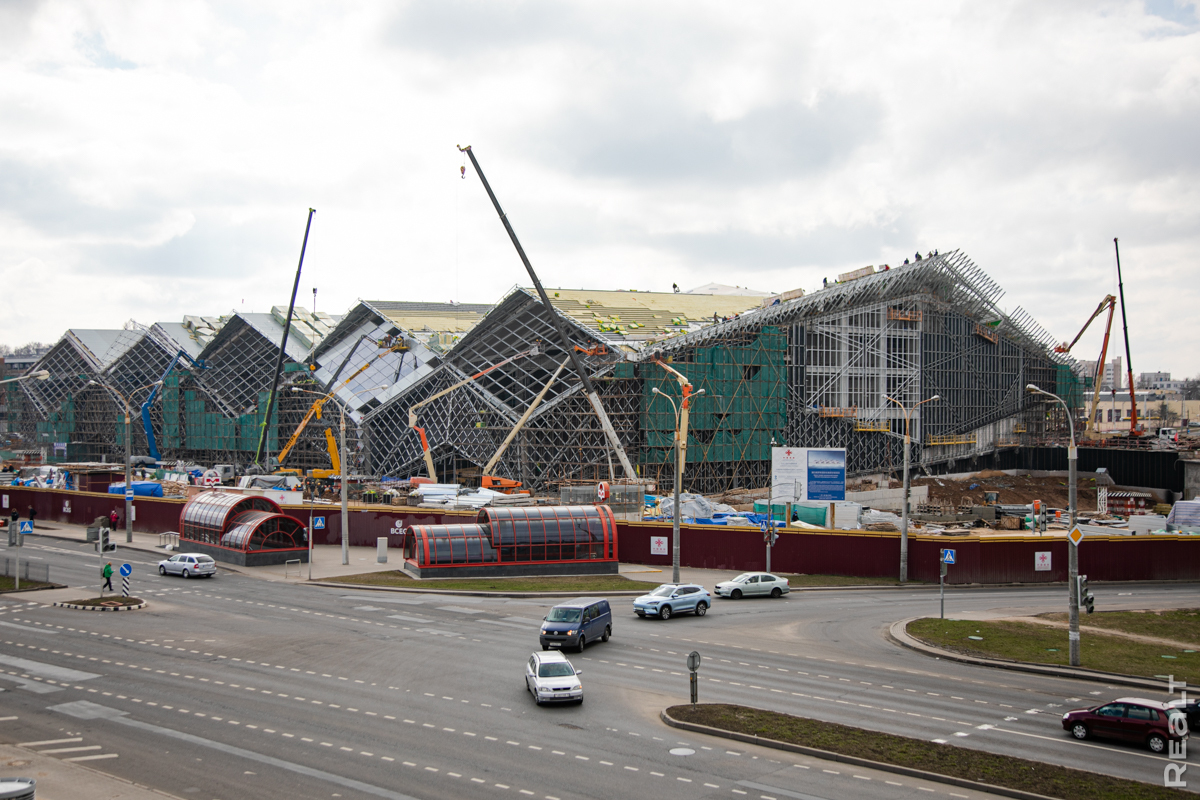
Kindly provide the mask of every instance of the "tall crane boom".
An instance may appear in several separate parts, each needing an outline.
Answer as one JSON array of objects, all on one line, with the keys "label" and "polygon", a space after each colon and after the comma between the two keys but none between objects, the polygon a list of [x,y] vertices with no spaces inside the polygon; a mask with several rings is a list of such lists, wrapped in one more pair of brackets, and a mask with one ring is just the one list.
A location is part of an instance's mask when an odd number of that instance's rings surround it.
[{"label": "tall crane boom", "polygon": [[555,326],[562,346],[569,355],[573,366],[580,379],[590,403],[612,448],[615,452],[628,478],[636,478],[636,473],[625,452],[585,368],[568,337],[562,319],[552,304],[522,247],[512,227],[481,169],[470,145],[457,148],[468,156],[505,228],[550,318]]}]

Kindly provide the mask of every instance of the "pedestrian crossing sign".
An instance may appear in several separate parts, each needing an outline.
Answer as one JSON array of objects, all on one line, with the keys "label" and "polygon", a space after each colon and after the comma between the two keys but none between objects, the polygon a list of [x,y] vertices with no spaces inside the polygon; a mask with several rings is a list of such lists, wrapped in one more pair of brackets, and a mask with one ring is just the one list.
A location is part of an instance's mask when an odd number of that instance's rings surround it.
[{"label": "pedestrian crossing sign", "polygon": [[34,525],[32,520],[28,520],[19,522],[19,533],[23,535],[26,534],[32,534],[33,532]]},{"label": "pedestrian crossing sign", "polygon": [[942,563],[947,564],[955,564],[956,552],[954,549],[942,549]]}]

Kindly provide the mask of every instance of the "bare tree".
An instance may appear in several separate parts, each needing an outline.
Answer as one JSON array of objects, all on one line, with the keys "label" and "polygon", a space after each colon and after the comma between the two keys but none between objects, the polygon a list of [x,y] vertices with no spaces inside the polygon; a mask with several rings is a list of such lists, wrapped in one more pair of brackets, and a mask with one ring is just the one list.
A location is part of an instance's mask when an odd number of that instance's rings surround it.
[{"label": "bare tree", "polygon": [[1181,388],[1182,395],[1184,400],[1200,400],[1200,376],[1188,379],[1185,379]]},{"label": "bare tree", "polygon": [[9,345],[5,344],[0,344],[0,357],[12,355],[12,349]]},{"label": "bare tree", "polygon": [[34,355],[48,349],[49,345],[36,341],[31,341],[15,349],[14,355]]}]

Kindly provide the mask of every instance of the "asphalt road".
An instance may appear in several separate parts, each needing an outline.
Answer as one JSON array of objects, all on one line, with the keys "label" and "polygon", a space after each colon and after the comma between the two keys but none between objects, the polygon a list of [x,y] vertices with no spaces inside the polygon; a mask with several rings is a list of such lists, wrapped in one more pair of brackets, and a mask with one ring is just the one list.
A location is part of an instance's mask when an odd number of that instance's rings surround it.
[{"label": "asphalt road", "polygon": [[[686,653],[702,652],[700,700],[741,703],[1153,782],[1161,781],[1165,759],[1131,746],[1071,740],[1058,719],[1069,708],[1142,692],[1099,684],[980,668],[923,657],[886,641],[882,633],[895,619],[937,613],[936,590],[803,592],[775,600],[718,601],[708,616],[639,621],[625,598],[614,598],[615,637],[569,657],[584,673],[584,705],[539,709],[524,690],[523,665],[537,644],[539,620],[553,601],[381,593],[295,585],[226,573],[207,581],[157,576],[153,553],[120,550],[113,560],[134,564],[134,593],[151,601],[149,609],[127,613],[80,612],[0,598],[0,742],[20,744],[183,797],[331,798],[660,797],[840,798],[977,797],[980,793],[681,732],[659,722],[661,708],[687,700]],[[961,612],[1009,614],[1058,609],[1063,589],[953,590],[947,597],[948,616]],[[100,561],[93,550],[73,542],[30,536],[21,555],[49,562],[56,582],[95,585]],[[1093,587],[1099,609],[1200,605],[1200,586]]]}]

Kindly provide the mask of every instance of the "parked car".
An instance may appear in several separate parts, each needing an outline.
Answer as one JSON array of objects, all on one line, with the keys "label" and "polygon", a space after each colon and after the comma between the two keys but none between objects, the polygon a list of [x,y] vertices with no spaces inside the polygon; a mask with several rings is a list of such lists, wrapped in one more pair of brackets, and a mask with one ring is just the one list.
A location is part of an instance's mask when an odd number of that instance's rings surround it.
[{"label": "parked car", "polygon": [[648,594],[639,597],[633,602],[634,611],[639,617],[656,616],[665,620],[678,613],[691,612],[703,617],[711,604],[711,595],[704,587],[693,584],[663,584]]},{"label": "parked car", "polygon": [[563,648],[570,646],[582,652],[588,641],[608,641],[612,633],[612,616],[608,601],[600,598],[586,598],[560,604],[552,608],[545,617],[541,628],[540,643],[544,651],[556,646]]},{"label": "parked car", "polygon": [[583,702],[583,690],[579,676],[582,671],[577,671],[560,651],[533,653],[527,662],[525,678],[526,689],[533,695],[537,705],[549,702]]},{"label": "parked car", "polygon": [[1133,742],[1143,744],[1157,754],[1167,750],[1168,742],[1189,738],[1186,733],[1181,737],[1170,730],[1169,720],[1173,716],[1184,716],[1184,712],[1166,703],[1138,698],[1121,698],[1112,702],[1089,708],[1070,711],[1063,715],[1062,724],[1064,729],[1080,740],[1093,737]]},{"label": "parked car", "polygon": [[718,583],[715,587],[715,594],[720,597],[728,597],[732,599],[739,599],[744,596],[768,596],[776,598],[791,591],[788,580],[768,573],[760,573],[748,572],[737,576],[729,581]]},{"label": "parked car", "polygon": [[206,554],[194,553],[180,553],[172,556],[168,559],[159,562],[158,567],[160,575],[175,574],[181,574],[185,579],[194,576],[212,577],[217,573],[214,559]]}]

